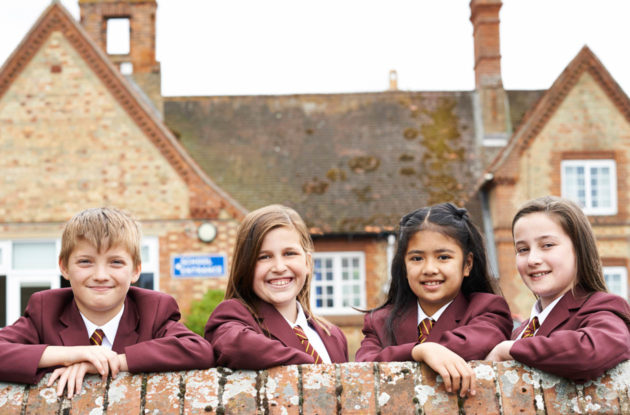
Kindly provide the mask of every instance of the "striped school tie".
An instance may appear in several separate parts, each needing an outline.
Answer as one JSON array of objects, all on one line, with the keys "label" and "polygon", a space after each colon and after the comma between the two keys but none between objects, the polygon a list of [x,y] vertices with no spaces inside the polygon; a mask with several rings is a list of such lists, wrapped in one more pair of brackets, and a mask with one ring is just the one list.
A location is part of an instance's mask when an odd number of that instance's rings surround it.
[{"label": "striped school tie", "polygon": [[424,318],[426,319],[422,320],[418,326],[419,335],[418,338],[419,343],[422,343],[426,341],[433,326],[434,322],[431,318]]},{"label": "striped school tie", "polygon": [[90,344],[95,345],[102,345],[102,341],[105,336],[104,332],[100,329],[96,329],[90,338]]},{"label": "striped school tie", "polygon": [[538,318],[534,317],[529,323],[523,333],[522,338],[524,338],[533,337],[536,331],[539,327]]},{"label": "striped school tie", "polygon": [[303,329],[299,326],[294,326],[293,330],[304,349],[306,353],[312,356],[315,364],[323,363],[319,355],[311,345]]}]

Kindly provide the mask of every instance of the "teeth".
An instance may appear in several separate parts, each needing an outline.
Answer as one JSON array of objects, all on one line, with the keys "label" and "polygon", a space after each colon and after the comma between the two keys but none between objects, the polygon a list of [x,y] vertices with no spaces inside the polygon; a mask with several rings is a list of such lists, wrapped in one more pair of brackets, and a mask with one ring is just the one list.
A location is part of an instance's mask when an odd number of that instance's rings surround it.
[{"label": "teeth", "polygon": [[550,272],[546,271],[544,272],[540,272],[531,274],[532,277],[540,277],[548,274]]},{"label": "teeth", "polygon": [[441,282],[439,281],[431,281],[422,283],[424,285],[428,285],[433,286],[441,284]]},{"label": "teeth", "polygon": [[280,280],[275,280],[269,281],[269,285],[270,284],[274,286],[283,286],[288,285],[291,281],[291,279],[284,279]]}]

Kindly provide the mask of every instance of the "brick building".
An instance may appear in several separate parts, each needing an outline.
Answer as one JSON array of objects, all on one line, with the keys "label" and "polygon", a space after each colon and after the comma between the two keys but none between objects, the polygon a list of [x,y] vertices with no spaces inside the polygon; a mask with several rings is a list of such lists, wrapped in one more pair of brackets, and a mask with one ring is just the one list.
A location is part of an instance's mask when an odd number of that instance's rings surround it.
[{"label": "brick building", "polygon": [[[48,8],[0,70],[0,168],[5,172],[0,180],[0,299],[7,299],[0,311],[0,326],[14,320],[32,291],[60,285],[55,260],[61,226],[73,213],[85,207],[107,204],[129,209],[142,221],[146,236],[145,280],[176,297],[183,311],[208,288],[225,286],[225,278],[182,278],[174,275],[173,260],[188,254],[230,256],[236,227],[245,212],[273,202],[293,206],[307,221],[316,243],[313,309],[346,329],[353,350],[359,344],[362,315],[353,308],[371,308],[383,302],[399,217],[420,206],[449,200],[469,208],[486,234],[491,261],[515,315],[527,315],[533,299],[516,274],[510,231],[510,219],[522,201],[549,193],[577,198],[582,202],[595,227],[611,289],[627,297],[628,222],[625,167],[630,147],[630,104],[627,97],[586,46],[547,91],[512,91],[502,88],[499,36],[500,0],[472,0],[470,4],[474,34],[476,90],[431,92],[397,90],[393,76],[391,90],[372,93],[282,95],[276,96],[160,97],[160,65],[155,60],[155,16],[157,4],[154,0],[79,0],[82,24],[76,23],[57,2]],[[130,34],[128,51],[108,52],[107,33],[114,19],[126,22]],[[217,231],[213,242],[201,242],[196,231],[206,221]],[[46,261],[33,270],[34,257]]]}]

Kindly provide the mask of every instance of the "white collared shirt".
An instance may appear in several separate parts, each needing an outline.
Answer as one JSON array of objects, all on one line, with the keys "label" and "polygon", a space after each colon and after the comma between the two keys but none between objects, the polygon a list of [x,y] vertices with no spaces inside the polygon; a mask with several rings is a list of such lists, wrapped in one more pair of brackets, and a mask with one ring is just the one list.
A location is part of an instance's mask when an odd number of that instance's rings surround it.
[{"label": "white collared shirt", "polygon": [[[532,334],[535,335],[542,325],[545,320],[549,315],[553,309],[561,299],[566,293],[562,296],[561,296],[548,305],[544,310],[541,310],[540,300],[537,300],[532,307],[531,313],[527,325],[534,317],[538,317],[538,329]],[[525,331],[525,329],[520,332],[518,339],[522,338],[522,336]]]},{"label": "white collared shirt", "polygon": [[121,310],[109,321],[105,324],[101,326],[94,324],[81,313],[80,313],[86,327],[88,334],[88,339],[92,335],[95,330],[100,328],[104,333],[105,335],[102,342],[102,346],[107,348],[107,349],[111,350],[117,333],[118,328],[124,309],[124,303]]},{"label": "white collared shirt", "polygon": [[417,312],[418,316],[417,325],[418,325],[426,318],[431,318],[434,322],[438,322],[437,321],[446,309],[453,301],[452,299],[451,301],[444,305],[431,316],[428,316],[421,307],[418,301],[417,304]]},{"label": "white collared shirt", "polygon": [[313,329],[309,325],[303,310],[299,302],[297,302],[297,317],[295,323],[291,322],[285,318],[285,319],[292,329],[296,326],[300,326],[305,333],[307,337],[310,344],[320,357],[323,363],[331,363],[331,360],[325,346],[318,333]]}]

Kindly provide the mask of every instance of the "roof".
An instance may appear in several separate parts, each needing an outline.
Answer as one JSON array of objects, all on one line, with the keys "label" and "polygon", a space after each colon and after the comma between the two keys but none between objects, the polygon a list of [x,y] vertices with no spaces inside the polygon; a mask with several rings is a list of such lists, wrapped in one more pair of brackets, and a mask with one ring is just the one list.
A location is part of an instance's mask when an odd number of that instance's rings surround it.
[{"label": "roof", "polygon": [[164,120],[192,156],[213,180],[250,210],[271,203],[282,203],[293,207],[300,212],[314,232],[333,233],[377,232],[393,229],[403,214],[424,205],[447,201],[463,204],[467,193],[483,169],[475,148],[472,99],[472,92],[412,92],[395,91],[376,93],[264,96],[196,97],[164,98]]},{"label": "roof", "polygon": [[[630,100],[601,62],[588,47],[584,46],[576,56],[567,66],[549,89],[537,100],[535,104],[523,117],[522,121],[507,144],[485,171],[497,180],[510,182],[516,179],[511,176],[515,173],[509,168],[504,169],[510,159],[526,149],[532,140],[537,136],[578,81],[583,73],[588,72],[601,87],[624,117],[630,122]],[[473,191],[484,185],[485,173],[478,182]]]},{"label": "roof", "polygon": [[140,95],[112,64],[106,54],[91,40],[87,34],[61,4],[54,2],[47,7],[16,49],[0,69],[0,98],[4,95],[12,83],[20,74],[51,34],[56,31],[60,31],[86,63],[100,79],[121,106],[173,167],[189,187],[191,217],[210,218],[218,217],[222,209],[226,211],[236,218],[242,217],[246,212],[243,207],[215,184],[208,177],[181,146],[177,140]]}]

